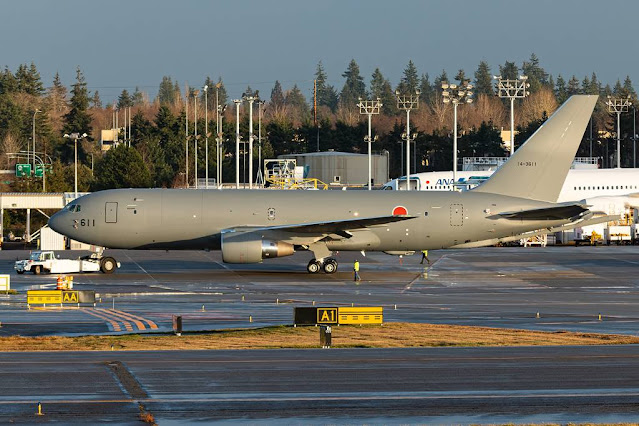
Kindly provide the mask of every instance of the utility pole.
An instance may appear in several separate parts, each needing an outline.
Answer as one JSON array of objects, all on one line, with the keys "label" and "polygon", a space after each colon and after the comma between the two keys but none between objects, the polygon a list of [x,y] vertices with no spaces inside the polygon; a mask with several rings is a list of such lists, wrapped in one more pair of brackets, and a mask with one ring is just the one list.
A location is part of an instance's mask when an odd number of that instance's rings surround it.
[{"label": "utility pole", "polygon": [[457,108],[460,103],[472,103],[472,96],[473,94],[471,90],[474,87],[466,80],[461,82],[459,86],[455,84],[450,84],[447,82],[441,82],[443,102],[446,104],[452,102],[454,109],[454,126],[453,149],[453,181],[452,190],[455,190],[455,185],[457,181],[456,177],[457,173],[457,140],[458,136],[457,115]]},{"label": "utility pole", "polygon": [[208,89],[208,85],[204,85],[205,103],[205,188],[208,189],[209,187],[209,177],[208,170],[209,172],[208,145]]},{"label": "utility pole", "polygon": [[320,153],[320,140],[319,125],[317,119],[317,81],[315,78],[314,83],[314,124],[317,130],[317,144],[316,151]]},{"label": "utility pole", "polygon": [[400,95],[399,89],[395,92],[398,109],[405,110],[407,119],[406,124],[406,132],[402,136],[406,143],[406,190],[410,192],[410,144],[411,140],[410,127],[410,111],[419,108],[419,97],[421,92],[418,88],[414,94]]},{"label": "utility pole", "polygon": [[188,122],[189,118],[188,111],[189,99],[190,95],[188,85],[186,89],[185,116],[185,187],[188,188],[189,186],[189,146],[188,142],[189,138]]},{"label": "utility pole", "polygon": [[263,100],[259,100],[258,103],[258,178],[256,182],[263,186],[264,183],[263,179],[262,168],[262,158],[261,154],[262,150],[261,133],[262,119],[263,107],[265,102]]},{"label": "utility pole", "polygon": [[[33,171],[35,175],[36,158],[35,160],[36,154],[36,128],[35,126],[36,114],[42,111],[38,109],[35,109],[33,116],[32,125],[32,133],[33,155]],[[27,162],[30,162],[30,159],[28,155]],[[43,172],[44,174],[44,169]]]},{"label": "utility pole", "polygon": [[239,116],[240,106],[242,101],[239,99],[232,100],[234,101],[236,112],[236,150],[235,154],[236,172],[236,189],[239,189],[240,175],[239,176],[240,170],[240,157],[239,159],[240,151],[240,145]]},{"label": "utility pole", "polygon": [[493,76],[494,79],[498,80],[496,87],[499,98],[506,98],[510,99],[510,122],[511,126],[510,133],[511,140],[510,145],[510,156],[514,155],[514,101],[518,98],[524,98],[531,93],[527,89],[531,86],[527,81],[528,77],[523,75],[516,79],[511,80],[507,79],[504,79],[500,76]]},{"label": "utility pole", "polygon": [[[380,98],[373,100],[363,100],[360,97],[357,105],[360,110],[360,114],[368,116],[368,135],[364,137],[364,141],[368,142],[368,191],[372,190],[372,140],[372,115],[376,115],[380,113],[382,104]],[[377,134],[374,140],[378,139]]]},{"label": "utility pole", "polygon": [[608,96],[606,103],[609,113],[617,113],[617,168],[621,168],[620,156],[621,152],[620,133],[621,135],[620,122],[620,117],[622,113],[629,111],[629,107],[633,105],[630,101],[630,95],[625,98],[615,98]]}]

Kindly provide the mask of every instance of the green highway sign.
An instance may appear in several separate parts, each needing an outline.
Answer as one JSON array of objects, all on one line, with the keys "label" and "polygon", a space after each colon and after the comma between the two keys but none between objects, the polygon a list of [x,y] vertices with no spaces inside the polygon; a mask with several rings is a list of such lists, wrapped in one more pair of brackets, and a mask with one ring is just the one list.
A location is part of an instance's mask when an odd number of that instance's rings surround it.
[{"label": "green highway sign", "polygon": [[44,173],[44,169],[42,165],[36,165],[35,168],[35,174],[34,172],[35,177],[40,178],[42,178]]},{"label": "green highway sign", "polygon": [[16,177],[27,177],[31,175],[31,164],[16,164]]}]

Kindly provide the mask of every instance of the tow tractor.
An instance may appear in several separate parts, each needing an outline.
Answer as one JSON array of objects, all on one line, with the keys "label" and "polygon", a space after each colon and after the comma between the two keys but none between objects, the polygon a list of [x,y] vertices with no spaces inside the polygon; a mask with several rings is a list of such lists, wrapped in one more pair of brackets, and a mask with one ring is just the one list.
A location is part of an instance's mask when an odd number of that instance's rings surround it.
[{"label": "tow tractor", "polygon": [[33,251],[30,255],[29,259],[16,261],[14,267],[18,274],[31,271],[35,275],[46,273],[58,274],[67,273],[96,272],[100,271],[106,274],[114,273],[115,269],[120,267],[120,263],[111,257],[102,257],[99,253],[95,253],[75,259],[59,259],[53,251]]}]

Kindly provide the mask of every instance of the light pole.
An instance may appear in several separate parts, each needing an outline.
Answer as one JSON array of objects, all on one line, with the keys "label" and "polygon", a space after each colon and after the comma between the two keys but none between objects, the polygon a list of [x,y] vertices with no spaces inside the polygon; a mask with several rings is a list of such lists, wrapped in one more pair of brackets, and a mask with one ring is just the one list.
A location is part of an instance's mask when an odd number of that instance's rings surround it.
[{"label": "light pole", "polygon": [[262,167],[261,152],[262,145],[261,138],[261,130],[262,120],[263,106],[266,101],[260,100],[256,103],[258,103],[258,173],[261,180],[261,184],[263,184],[262,172],[261,167]]},{"label": "light pole", "polygon": [[217,176],[218,188],[222,189],[223,179],[223,159],[224,155],[223,150],[223,115],[227,105],[219,105],[218,103],[217,110],[219,120],[219,124],[217,136],[216,141],[216,147],[217,169]]},{"label": "light pole", "polygon": [[194,100],[194,154],[193,152],[194,160],[194,179],[195,189],[198,189],[198,163],[197,165],[198,157],[198,134],[197,130],[198,126],[197,117],[197,98],[199,94],[199,90],[193,90]]},{"label": "light pole", "polygon": [[188,122],[189,120],[188,109],[190,93],[188,92],[186,93],[185,112],[185,186],[188,190],[189,184],[189,152],[188,145],[189,137]]},{"label": "light pole", "polygon": [[78,160],[77,151],[77,143],[78,139],[83,139],[87,137],[86,132],[81,135],[78,133],[72,133],[70,134],[64,134],[64,138],[69,138],[74,140],[74,156],[75,160],[74,165],[74,183],[75,199],[77,199],[78,195],[77,167]]},{"label": "light pole", "polygon": [[[35,124],[36,114],[42,111],[38,109],[35,109],[33,116],[32,125],[32,133],[33,153],[33,165],[34,175],[35,173],[35,168],[36,162],[35,158],[36,154],[36,137]],[[28,162],[30,162],[29,160],[28,158]]]},{"label": "light pole", "polygon": [[[363,100],[359,97],[359,102],[357,105],[360,109],[360,114],[366,114],[368,117],[368,135],[364,139],[368,144],[368,191],[372,190],[372,152],[371,154],[372,146],[372,115],[376,115],[380,113],[381,106],[382,106],[380,97],[375,100]],[[377,140],[377,135],[374,139]]]},{"label": "light pole", "polygon": [[205,85],[203,89],[205,96],[205,188],[208,189],[209,185],[209,177],[208,170],[209,172],[208,143],[208,96],[208,85]]},{"label": "light pole", "polygon": [[514,101],[518,98],[524,98],[531,93],[527,89],[531,86],[527,81],[528,77],[523,75],[516,79],[504,79],[500,76],[494,76],[493,78],[497,80],[496,88],[498,92],[498,96],[501,98],[506,98],[510,99],[510,125],[511,123],[510,134],[511,139],[510,146],[510,155],[512,156],[514,152]]},{"label": "light pole", "polygon": [[629,111],[629,107],[633,105],[630,101],[630,95],[625,98],[613,98],[609,95],[606,103],[609,113],[617,113],[617,168],[621,168],[620,157],[621,152],[620,135],[620,117],[621,113]]},{"label": "light pole", "polygon": [[637,138],[636,129],[636,112],[634,104],[633,107],[633,138],[632,136],[633,144],[633,168],[636,168],[636,136]]},{"label": "light pole", "polygon": [[406,112],[407,119],[405,136],[406,135],[406,190],[410,191],[410,143],[411,139],[410,128],[410,111],[419,108],[419,97],[421,92],[418,88],[414,94],[400,95],[399,89],[395,92],[398,109],[407,111]]},{"label": "light pole", "polygon": [[249,136],[248,140],[249,146],[249,189],[252,189],[253,179],[253,164],[252,160],[253,156],[253,103],[260,98],[256,96],[251,94],[252,95],[243,95],[243,99],[249,103]]},{"label": "light pole", "polygon": [[240,160],[239,156],[240,152],[240,136],[239,125],[240,127],[239,116],[240,106],[242,101],[239,99],[232,100],[234,101],[236,112],[236,150],[235,154],[236,172],[236,189],[239,189],[240,175],[239,176],[240,170]]},{"label": "light pole", "polygon": [[457,181],[456,177],[457,171],[457,108],[460,103],[472,103],[472,96],[473,94],[471,90],[473,87],[467,80],[461,82],[460,85],[450,84],[447,82],[441,82],[443,102],[446,104],[452,102],[454,109],[454,122],[453,155],[453,181],[452,190],[455,190],[455,184]]}]

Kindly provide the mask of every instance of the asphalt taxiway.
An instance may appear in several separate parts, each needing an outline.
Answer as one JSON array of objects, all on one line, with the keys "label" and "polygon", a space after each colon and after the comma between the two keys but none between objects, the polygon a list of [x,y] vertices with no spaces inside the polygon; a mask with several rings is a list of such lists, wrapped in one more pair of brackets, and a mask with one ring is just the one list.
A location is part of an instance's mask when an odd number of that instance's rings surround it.
[{"label": "asphalt taxiway", "polygon": [[[96,290],[99,302],[95,308],[27,310],[24,290],[53,287],[55,276],[18,275],[11,271],[16,257],[27,256],[26,252],[0,251],[0,272],[12,272],[12,287],[21,293],[17,295],[0,295],[0,335],[27,335],[150,332],[171,330],[172,315],[182,315],[185,330],[199,330],[291,324],[294,306],[383,306],[385,321],[425,322],[532,329],[635,334],[639,328],[639,247],[612,247],[487,248],[468,250],[430,251],[431,265],[420,265],[418,255],[401,259],[378,253],[368,253],[364,258],[358,253],[339,253],[340,271],[331,275],[306,273],[305,266],[309,256],[304,253],[255,265],[225,265],[217,252],[194,252],[110,251],[123,264],[113,276],[99,273],[74,275],[75,288]],[[359,257],[363,281],[357,284],[352,281],[352,261]],[[78,253],[62,253],[72,257]]]},{"label": "asphalt taxiway", "polygon": [[[222,420],[253,423],[283,421],[302,423],[326,422],[405,423],[496,423],[512,421],[525,422],[629,422],[638,419],[639,389],[639,346],[599,346],[595,347],[468,348],[219,351],[44,353],[0,354],[0,422],[32,422],[39,419],[65,422],[90,423],[98,421],[133,423],[137,420],[141,406],[161,424]],[[36,416],[37,402],[42,403],[43,416]]]}]

